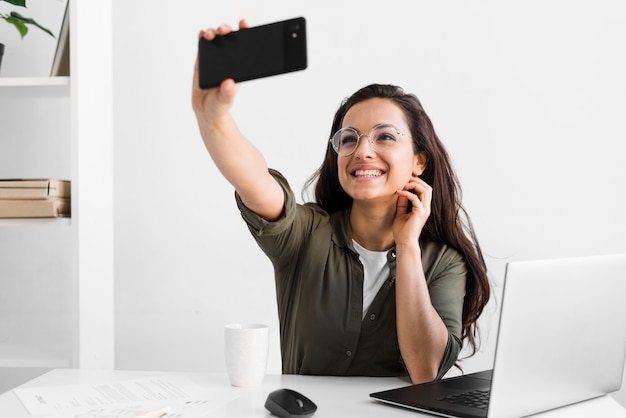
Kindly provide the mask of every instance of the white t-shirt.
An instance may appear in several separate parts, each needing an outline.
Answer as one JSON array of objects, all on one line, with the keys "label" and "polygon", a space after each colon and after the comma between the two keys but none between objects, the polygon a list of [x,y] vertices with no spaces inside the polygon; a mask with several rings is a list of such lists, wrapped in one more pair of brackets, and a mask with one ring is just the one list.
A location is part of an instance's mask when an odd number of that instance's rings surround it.
[{"label": "white t-shirt", "polygon": [[389,278],[390,270],[387,261],[387,251],[371,251],[366,249],[353,240],[353,244],[359,255],[360,260],[363,265],[364,271],[363,298],[363,308],[362,317],[364,318],[373,300],[383,284]]}]

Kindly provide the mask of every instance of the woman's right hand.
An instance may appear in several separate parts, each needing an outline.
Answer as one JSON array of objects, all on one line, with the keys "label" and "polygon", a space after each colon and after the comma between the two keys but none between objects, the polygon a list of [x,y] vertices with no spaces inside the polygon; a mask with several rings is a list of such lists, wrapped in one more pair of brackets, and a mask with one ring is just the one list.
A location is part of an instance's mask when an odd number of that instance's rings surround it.
[{"label": "woman's right hand", "polygon": [[[206,122],[216,121],[227,115],[233,103],[239,86],[231,79],[223,80],[219,87],[204,90],[199,87],[198,76],[198,59],[196,58],[193,81],[192,94],[192,106],[198,117],[202,117]],[[203,38],[209,41],[213,41],[216,36],[222,36],[232,32],[232,28],[228,24],[224,24],[215,29],[209,29],[200,31],[198,38]],[[239,29],[247,29],[249,26],[245,19],[239,22]]]}]

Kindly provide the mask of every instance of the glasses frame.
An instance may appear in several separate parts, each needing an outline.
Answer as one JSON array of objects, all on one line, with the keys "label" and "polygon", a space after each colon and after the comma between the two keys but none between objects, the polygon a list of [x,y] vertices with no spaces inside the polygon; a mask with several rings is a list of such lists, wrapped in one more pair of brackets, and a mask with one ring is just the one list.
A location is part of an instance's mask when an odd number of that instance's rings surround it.
[{"label": "glasses frame", "polygon": [[[372,137],[372,134],[376,129],[388,127],[393,128],[396,132],[397,135],[404,137],[412,137],[408,134],[404,133],[398,129],[395,125],[388,123],[380,123],[373,127],[369,133],[365,134],[366,133],[361,134],[359,131],[354,128],[342,128],[335,132],[332,136],[329,141],[333,149],[338,156],[343,156],[347,157],[353,155],[356,150],[359,147],[362,136],[366,136],[367,137],[371,147],[376,153],[383,152],[378,150]],[[340,153],[340,147],[339,140],[335,144],[335,139],[340,133],[346,131],[353,131],[357,137],[357,141],[355,146],[353,150],[349,153]]]}]

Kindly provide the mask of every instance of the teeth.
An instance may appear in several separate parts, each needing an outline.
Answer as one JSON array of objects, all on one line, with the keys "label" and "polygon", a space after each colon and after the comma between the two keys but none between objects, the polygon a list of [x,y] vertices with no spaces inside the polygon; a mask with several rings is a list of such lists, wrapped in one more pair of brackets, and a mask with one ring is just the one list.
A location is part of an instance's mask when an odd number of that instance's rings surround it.
[{"label": "teeth", "polygon": [[378,170],[356,170],[354,173],[355,176],[360,177],[362,176],[367,177],[376,177],[382,175],[382,173]]}]

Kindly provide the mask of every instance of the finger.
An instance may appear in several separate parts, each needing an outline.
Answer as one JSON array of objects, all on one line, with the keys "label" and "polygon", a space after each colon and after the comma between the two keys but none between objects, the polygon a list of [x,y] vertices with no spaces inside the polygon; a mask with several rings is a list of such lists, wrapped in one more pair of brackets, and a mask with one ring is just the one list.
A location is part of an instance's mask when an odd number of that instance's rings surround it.
[{"label": "finger", "polygon": [[217,34],[221,35],[225,35],[233,31],[230,25],[226,24],[221,24],[217,29]]},{"label": "finger", "polygon": [[193,88],[199,88],[199,66],[198,59],[196,56],[195,65],[194,63],[193,82]]},{"label": "finger", "polygon": [[417,197],[424,208],[430,208],[431,203],[432,199],[432,188],[428,184],[421,180],[414,183],[414,189]]},{"label": "finger", "polygon": [[427,183],[421,179],[417,178],[412,179],[414,180],[408,182],[405,186],[405,190],[412,190],[416,193],[423,194],[421,193],[426,193],[432,195],[432,187]]},{"label": "finger", "polygon": [[216,33],[214,29],[210,28],[205,31],[206,30],[201,30],[199,34],[199,38],[203,37],[205,39],[209,41],[211,41],[215,39],[216,35]]},{"label": "finger", "polygon": [[241,19],[239,23],[239,28],[242,29],[248,29],[250,27],[249,24],[246,19]]},{"label": "finger", "polygon": [[430,207],[432,200],[433,193],[431,188],[427,185],[422,185],[424,186],[418,184],[416,190],[415,197],[415,201],[411,201],[413,204],[413,208],[419,207],[420,210],[426,211],[430,213]]},{"label": "finger", "polygon": [[404,207],[408,208],[410,202],[414,211],[417,208],[422,206],[422,203],[416,194],[411,191],[403,190],[398,190],[397,193],[399,197],[398,202],[398,208]]},{"label": "finger", "polygon": [[430,187],[430,185],[424,181],[424,180],[419,177],[411,177],[411,180],[410,178],[409,183],[414,183],[422,185],[426,187]]},{"label": "finger", "polygon": [[234,100],[234,99],[239,87],[237,83],[232,79],[230,78],[225,80],[220,84],[218,98],[221,101],[226,104],[231,104]]},{"label": "finger", "polygon": [[408,199],[411,203],[413,213],[414,212],[419,211],[423,211],[425,207],[425,203],[422,198],[420,193],[409,193],[409,195]]},{"label": "finger", "polygon": [[409,211],[409,201],[408,196],[404,195],[402,190],[398,190],[397,192],[398,198],[396,208],[396,217],[402,216],[408,213]]}]

